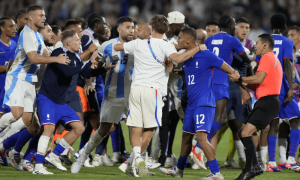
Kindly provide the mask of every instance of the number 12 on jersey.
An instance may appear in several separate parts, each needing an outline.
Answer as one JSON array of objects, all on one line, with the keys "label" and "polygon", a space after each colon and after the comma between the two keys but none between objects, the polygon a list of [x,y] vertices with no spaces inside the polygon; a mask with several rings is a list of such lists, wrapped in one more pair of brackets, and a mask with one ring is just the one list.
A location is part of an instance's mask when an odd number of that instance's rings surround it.
[{"label": "number 12 on jersey", "polygon": [[[196,118],[196,124],[205,124],[205,122],[203,122],[205,118],[205,115],[203,114],[198,115],[197,113]],[[200,122],[199,120],[200,117]]]},{"label": "number 12 on jersey", "polygon": [[192,85],[195,84],[194,79],[194,75],[188,75],[188,85]]}]

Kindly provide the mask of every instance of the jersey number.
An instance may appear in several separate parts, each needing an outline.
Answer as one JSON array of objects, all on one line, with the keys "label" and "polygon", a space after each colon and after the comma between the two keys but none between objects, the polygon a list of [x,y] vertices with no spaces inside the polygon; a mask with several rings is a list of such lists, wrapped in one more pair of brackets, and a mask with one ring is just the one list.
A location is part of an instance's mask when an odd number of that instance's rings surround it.
[{"label": "jersey number", "polygon": [[[203,122],[205,118],[205,115],[203,114],[199,114],[201,115],[196,115],[196,120],[197,118],[196,124],[205,124],[205,122]],[[199,123],[199,117],[201,119]]]},{"label": "jersey number", "polygon": [[213,49],[213,53],[215,53],[218,57],[219,55],[219,48],[218,47],[214,47]]},{"label": "jersey number", "polygon": [[275,48],[273,50],[275,55],[276,55],[277,58],[279,53],[279,48]]},{"label": "jersey number", "polygon": [[121,62],[119,63],[123,64],[127,64],[128,59],[128,55],[125,55],[121,58]]},{"label": "jersey number", "polygon": [[189,79],[188,84],[189,85],[195,84],[194,81],[194,75],[189,75],[188,78]]}]

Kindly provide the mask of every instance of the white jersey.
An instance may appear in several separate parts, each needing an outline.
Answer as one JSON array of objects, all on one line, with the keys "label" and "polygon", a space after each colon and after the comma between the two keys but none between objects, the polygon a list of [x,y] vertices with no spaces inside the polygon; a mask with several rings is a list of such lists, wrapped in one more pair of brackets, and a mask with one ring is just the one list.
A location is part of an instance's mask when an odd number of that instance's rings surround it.
[{"label": "white jersey", "polygon": [[38,32],[33,31],[28,25],[25,25],[25,26],[20,35],[15,53],[15,60],[12,65],[8,73],[12,76],[21,80],[24,80],[30,82],[35,82],[39,81],[37,76],[40,66],[39,64],[32,64],[30,60],[26,54],[33,51],[37,51],[37,54],[42,55],[45,48],[46,48],[42,35]]},{"label": "white jersey", "polygon": [[125,53],[134,54],[134,67],[132,87],[138,85],[150,87],[157,89],[161,96],[167,95],[167,88],[169,73],[166,68],[163,64],[164,60],[168,58],[172,54],[177,52],[174,46],[168,42],[167,42],[162,39],[150,38],[150,45],[147,40],[143,40],[137,39],[124,44]]},{"label": "white jersey", "polygon": [[120,43],[119,38],[115,38],[110,40],[103,43],[98,50],[99,50],[101,55],[106,58],[104,63],[109,64],[113,61],[113,56],[118,56],[119,60],[116,65],[116,67],[108,71],[107,72],[105,81],[104,92],[104,100],[108,97],[122,98],[130,96],[129,95],[131,83],[131,77],[133,70],[134,59],[133,55],[123,54],[123,52],[113,50],[114,45]]}]

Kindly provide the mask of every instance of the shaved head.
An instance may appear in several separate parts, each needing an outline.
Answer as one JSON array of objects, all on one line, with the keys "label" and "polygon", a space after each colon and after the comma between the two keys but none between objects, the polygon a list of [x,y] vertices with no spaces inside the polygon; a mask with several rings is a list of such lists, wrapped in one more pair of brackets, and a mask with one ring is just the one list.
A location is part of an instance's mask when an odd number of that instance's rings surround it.
[{"label": "shaved head", "polygon": [[196,30],[197,34],[197,44],[203,44],[207,37],[207,32],[203,29],[198,29]]},{"label": "shaved head", "polygon": [[138,32],[137,37],[140,39],[149,39],[150,37],[150,28],[148,23],[141,23],[139,24],[138,25]]}]

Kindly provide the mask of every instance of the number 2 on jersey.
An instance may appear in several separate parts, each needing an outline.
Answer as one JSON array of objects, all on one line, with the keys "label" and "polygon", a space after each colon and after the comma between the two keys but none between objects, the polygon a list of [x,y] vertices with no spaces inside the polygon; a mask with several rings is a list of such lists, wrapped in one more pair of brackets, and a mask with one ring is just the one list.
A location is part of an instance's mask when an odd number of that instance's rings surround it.
[{"label": "number 2 on jersey", "polygon": [[213,53],[215,53],[218,57],[219,55],[219,48],[218,47],[214,47],[213,49]]},{"label": "number 2 on jersey", "polygon": [[[205,124],[205,122],[203,122],[205,118],[205,115],[203,114],[199,114],[201,115],[196,115],[196,124]],[[199,116],[201,118],[199,123]]]},{"label": "number 2 on jersey", "polygon": [[188,78],[188,85],[190,85],[195,84],[194,79],[194,75],[189,75]]}]

